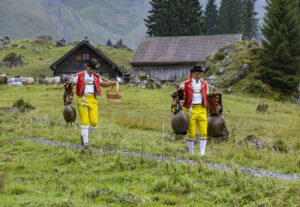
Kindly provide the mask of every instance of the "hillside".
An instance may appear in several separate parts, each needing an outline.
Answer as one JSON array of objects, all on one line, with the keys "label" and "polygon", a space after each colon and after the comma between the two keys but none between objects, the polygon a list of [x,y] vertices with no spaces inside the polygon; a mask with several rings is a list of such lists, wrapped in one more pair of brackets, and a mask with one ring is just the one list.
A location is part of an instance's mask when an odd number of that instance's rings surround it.
[{"label": "hillside", "polygon": [[242,41],[234,45],[228,45],[221,49],[215,54],[208,56],[206,60],[206,72],[204,75],[204,79],[210,84],[215,86],[221,90],[226,93],[251,93],[256,95],[260,97],[269,97],[277,99],[275,100],[285,99],[284,95],[280,91],[276,91],[267,85],[262,82],[260,76],[260,65],[262,50],[262,46],[254,42]]},{"label": "hillside", "polygon": [[[0,67],[0,73],[6,74],[10,77],[18,76],[29,77],[40,77],[38,75],[53,76],[53,71],[49,68],[51,64],[61,57],[74,47],[77,43],[63,47],[56,47],[54,41],[44,41],[40,42],[35,39],[25,39],[21,40],[15,40],[11,42],[9,48],[0,48],[0,62],[8,54],[13,52],[19,54],[21,54],[24,64],[15,68],[10,68]],[[130,62],[134,54],[135,53],[127,49],[119,49],[98,45],[97,48],[99,49],[108,57],[114,62],[125,72],[130,71],[131,69]],[[18,47],[12,47],[12,45],[17,43]]]},{"label": "hillside", "polygon": [[134,0],[136,1],[126,0],[111,1],[107,0],[103,1],[86,0],[88,1],[70,0],[2,0],[0,3],[0,11],[1,15],[0,24],[1,28],[0,37],[9,36],[13,39],[19,39],[36,37],[40,35],[50,35],[55,39],[65,38],[68,42],[80,39],[87,35],[93,44],[105,44],[107,39],[111,38],[114,42],[122,37],[126,45],[132,48],[136,48],[139,42],[145,35],[145,29],[143,20],[146,16],[149,8],[146,0]]},{"label": "hillside", "polygon": [[[139,43],[146,35],[146,28],[143,21],[146,17],[150,8],[149,0],[101,0],[103,1],[89,0],[82,1],[78,0],[0,0],[0,12],[1,16],[0,21],[0,37],[8,36],[13,39],[34,38],[40,35],[50,35],[55,39],[65,38],[69,42],[81,39],[87,35],[93,44],[105,44],[109,38],[116,42],[119,38],[123,39],[125,44],[132,49],[136,49]],[[264,14],[265,0],[258,0],[256,4],[256,9],[258,13],[258,17],[261,21]],[[204,8],[207,0],[200,0]]]}]

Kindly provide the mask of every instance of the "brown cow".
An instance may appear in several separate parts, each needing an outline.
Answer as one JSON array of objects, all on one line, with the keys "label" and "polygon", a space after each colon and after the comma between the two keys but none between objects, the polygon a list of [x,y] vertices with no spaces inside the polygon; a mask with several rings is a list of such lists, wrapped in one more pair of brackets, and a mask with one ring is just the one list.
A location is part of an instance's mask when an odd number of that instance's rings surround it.
[{"label": "brown cow", "polygon": [[0,75],[0,84],[7,84],[7,79],[6,75]]}]

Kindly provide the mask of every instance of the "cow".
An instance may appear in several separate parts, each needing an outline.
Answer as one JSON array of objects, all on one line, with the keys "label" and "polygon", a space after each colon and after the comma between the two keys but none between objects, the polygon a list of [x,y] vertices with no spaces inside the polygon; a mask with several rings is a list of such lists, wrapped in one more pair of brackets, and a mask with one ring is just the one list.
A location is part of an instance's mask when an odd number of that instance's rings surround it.
[{"label": "cow", "polygon": [[59,77],[48,77],[41,79],[41,82],[46,85],[57,85],[61,84],[61,78]]},{"label": "cow", "polygon": [[7,84],[7,79],[6,75],[0,75],[0,84]]},{"label": "cow", "polygon": [[35,81],[34,79],[30,77],[31,78],[26,78],[23,80],[22,81],[23,84],[26,85],[33,85]]}]

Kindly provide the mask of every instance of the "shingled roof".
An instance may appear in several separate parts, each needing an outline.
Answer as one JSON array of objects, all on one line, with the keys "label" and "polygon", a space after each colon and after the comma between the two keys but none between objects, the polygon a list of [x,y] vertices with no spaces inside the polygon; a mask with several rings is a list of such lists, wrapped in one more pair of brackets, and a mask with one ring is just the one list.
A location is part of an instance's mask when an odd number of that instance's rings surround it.
[{"label": "shingled roof", "polygon": [[182,64],[204,62],[207,56],[217,52],[221,48],[228,44],[232,44],[242,40],[242,34],[230,34],[226,35],[216,35],[194,36],[165,37],[150,37],[141,42],[131,63],[133,65],[143,65]]}]

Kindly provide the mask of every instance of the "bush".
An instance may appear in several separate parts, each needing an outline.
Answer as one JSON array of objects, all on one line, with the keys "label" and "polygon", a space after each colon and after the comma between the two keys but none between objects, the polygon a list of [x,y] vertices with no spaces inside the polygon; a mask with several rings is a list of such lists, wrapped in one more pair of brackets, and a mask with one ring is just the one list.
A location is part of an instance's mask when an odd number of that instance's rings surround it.
[{"label": "bush", "polygon": [[225,54],[223,52],[219,52],[215,54],[214,57],[214,61],[219,61],[224,59],[225,58]]},{"label": "bush", "polygon": [[262,96],[264,96],[266,92],[266,89],[263,83],[261,82],[263,81],[257,80],[259,81],[254,81],[250,83],[250,84],[246,86],[246,91],[248,92]]},{"label": "bush", "polygon": [[17,57],[18,56],[17,53],[12,52],[12,53],[7,54],[3,59],[4,62],[11,61],[11,60],[15,60]]},{"label": "bush", "polygon": [[274,146],[275,150],[286,153],[288,152],[288,148],[286,144],[280,139],[278,140],[274,143]]},{"label": "bush", "polygon": [[17,108],[20,112],[24,112],[29,111],[35,109],[35,107],[34,107],[30,104],[26,102],[22,99],[17,100],[15,103],[14,103],[12,107],[15,108]]}]

